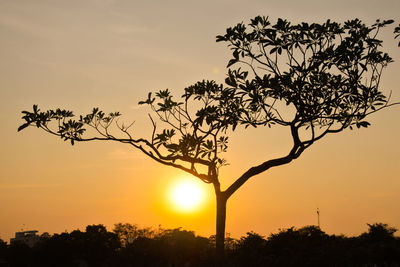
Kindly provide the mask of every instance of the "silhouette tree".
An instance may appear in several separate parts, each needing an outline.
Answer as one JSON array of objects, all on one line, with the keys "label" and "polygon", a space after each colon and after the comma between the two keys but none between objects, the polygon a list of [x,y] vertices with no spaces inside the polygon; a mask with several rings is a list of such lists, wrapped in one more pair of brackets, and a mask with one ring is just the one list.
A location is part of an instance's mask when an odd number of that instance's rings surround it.
[{"label": "silhouette tree", "polygon": [[248,232],[246,236],[240,238],[237,242],[234,253],[230,258],[233,258],[235,262],[239,263],[239,266],[268,266],[266,248],[267,240],[265,240],[263,236],[253,232]]},{"label": "silhouette tree", "polygon": [[[395,37],[396,40],[400,35],[400,23],[399,26],[396,27],[394,31]],[[398,44],[399,48],[400,46],[400,41]]]},{"label": "silhouette tree", "polygon": [[[138,103],[149,105],[154,113],[149,116],[153,130],[150,138],[135,137],[130,125],[118,123],[119,112],[107,114],[97,108],[87,115],[82,115],[75,119],[72,111],[58,109],[41,112],[35,104],[32,111],[23,111],[24,124],[19,127],[19,131],[29,126],[34,126],[71,142],[98,141],[113,141],[131,145],[159,163],[178,168],[214,186],[217,209],[216,234],[217,255],[223,255],[227,200],[250,178],[271,168],[289,163],[300,156],[308,147],[328,134],[340,132],[348,128],[369,127],[366,116],[392,105],[379,87],[382,71],[392,60],[389,55],[381,51],[382,41],[376,38],[379,30],[394,21],[377,21],[371,26],[367,26],[357,19],[340,24],[329,20],[322,24],[299,23],[295,25],[279,18],[274,25],[265,17],[257,16],[247,25],[241,23],[227,29],[224,35],[217,36],[217,42],[226,42],[232,51],[232,57],[227,65],[228,73],[224,86],[213,81],[202,81],[185,88],[181,98],[175,99],[168,89],[158,91],[155,95],[149,93],[147,99]],[[265,161],[246,170],[225,190],[221,189],[218,170],[227,163],[221,155],[227,150],[229,133],[239,127],[257,127],[274,125],[287,127],[293,139],[293,145],[286,155]],[[94,129],[94,135],[86,137],[85,133],[88,128]]]},{"label": "silhouette tree", "polygon": [[367,224],[369,228],[367,233],[363,233],[358,237],[353,239],[353,246],[354,248],[351,254],[352,261],[360,264],[366,264],[380,266],[397,266],[400,262],[400,238],[393,236],[397,229],[390,227],[387,224],[379,223]]},{"label": "silhouette tree", "polygon": [[113,232],[117,235],[121,242],[124,247],[125,245],[125,247],[131,243],[138,238],[150,238],[154,236],[154,231],[150,228],[138,228],[138,226],[134,224],[126,223],[118,223],[114,225],[114,227]]},{"label": "silhouette tree", "polygon": [[382,223],[377,223],[373,224],[367,224],[369,228],[367,233],[362,234],[360,237],[362,238],[366,238],[371,240],[382,241],[389,240],[394,238],[394,233],[398,230],[395,228],[391,227],[386,224]]}]

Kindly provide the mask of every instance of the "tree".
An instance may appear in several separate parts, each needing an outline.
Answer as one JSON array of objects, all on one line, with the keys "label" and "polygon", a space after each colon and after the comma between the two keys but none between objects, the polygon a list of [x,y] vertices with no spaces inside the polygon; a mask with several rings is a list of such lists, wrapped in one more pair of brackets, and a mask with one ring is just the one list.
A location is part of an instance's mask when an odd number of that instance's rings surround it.
[{"label": "tree", "polygon": [[[247,25],[240,23],[228,29],[224,35],[217,36],[217,42],[226,42],[232,51],[232,57],[227,65],[228,73],[225,86],[212,81],[201,81],[184,89],[184,93],[180,99],[174,98],[169,90],[161,90],[154,95],[149,93],[147,99],[138,103],[150,105],[154,116],[149,115],[153,130],[150,138],[134,137],[129,125],[118,123],[119,112],[106,114],[97,108],[87,115],[82,115],[75,119],[72,111],[58,109],[42,111],[35,104],[32,111],[23,111],[24,124],[19,127],[19,131],[29,126],[35,126],[72,143],[98,140],[121,142],[132,146],[159,163],[178,168],[214,186],[217,209],[216,236],[216,247],[218,255],[223,255],[227,200],[250,178],[271,168],[289,163],[297,158],[310,146],[328,134],[341,132],[346,129],[367,127],[371,124],[365,119],[368,115],[395,104],[389,102],[390,98],[385,96],[379,87],[382,71],[392,60],[389,55],[381,51],[382,41],[376,38],[379,31],[394,21],[377,21],[371,26],[367,26],[357,19],[340,24],[329,20],[322,24],[301,23],[294,25],[285,20],[279,19],[272,25],[268,18],[257,16]],[[276,125],[287,127],[293,139],[293,145],[286,155],[265,161],[246,170],[225,191],[220,188],[219,169],[227,164],[222,155],[228,148],[228,134],[238,128],[258,127]],[[86,128],[94,129],[95,134],[86,138]]]},{"label": "tree", "polygon": [[144,237],[149,238],[153,236],[154,235],[154,231],[150,228],[143,228],[141,229],[136,225],[128,223],[118,223],[114,225],[114,227],[113,232],[117,235],[121,242],[124,247],[125,247],[131,243],[138,238],[142,238]]},{"label": "tree", "polygon": [[388,226],[388,224],[380,223],[376,223],[374,224],[367,224],[369,228],[368,232],[361,235],[362,238],[366,238],[377,241],[384,241],[389,239],[394,239],[394,234],[397,230],[398,229]]}]

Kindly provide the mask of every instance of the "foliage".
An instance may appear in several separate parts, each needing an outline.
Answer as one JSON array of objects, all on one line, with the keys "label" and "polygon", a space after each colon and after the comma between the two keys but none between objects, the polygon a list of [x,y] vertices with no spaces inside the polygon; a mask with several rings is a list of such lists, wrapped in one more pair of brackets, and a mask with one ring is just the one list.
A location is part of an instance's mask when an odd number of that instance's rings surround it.
[{"label": "foliage", "polygon": [[[396,27],[394,31],[395,37],[396,38],[398,38],[400,35],[400,23],[399,26]],[[399,48],[400,46],[400,41],[398,44]]]},{"label": "foliage", "polygon": [[383,241],[388,239],[392,239],[394,237],[394,233],[398,230],[396,228],[390,227],[386,224],[378,223],[374,224],[367,224],[369,228],[368,232],[362,235],[362,237],[367,238],[378,241]]},{"label": "foliage", "polygon": [[[179,168],[192,174],[208,183],[215,181],[219,167],[226,165],[226,161],[219,155],[227,150],[228,138],[224,133],[230,123],[230,115],[233,111],[229,108],[232,91],[224,90],[222,85],[218,85],[213,81],[202,81],[186,88],[183,96],[185,103],[175,101],[171,95],[169,89],[159,91],[154,98],[150,92],[146,101],[141,101],[140,104],[149,104],[160,121],[169,125],[171,129],[165,128],[158,132],[155,121],[150,117],[153,127],[153,132],[150,140],[139,138],[133,138],[129,130],[133,124],[127,126],[118,122],[119,112],[106,114],[97,108],[88,114],[79,116],[76,120],[72,111],[58,109],[41,112],[37,105],[33,105],[33,112],[23,111],[25,123],[19,127],[18,132],[29,126],[35,126],[60,137],[65,141],[70,140],[72,145],[77,141],[86,141],[101,140],[116,141],[132,145],[150,157],[164,164]],[[97,136],[86,138],[83,137],[88,128],[94,129]],[[197,165],[205,166],[208,172],[204,173],[198,172]],[[125,137],[117,136],[112,132],[116,127]],[[194,112],[189,111],[191,106],[201,106]]]},{"label": "foliage", "polygon": [[[133,231],[139,235],[126,246],[121,246],[125,236],[115,243],[116,235],[112,232],[108,232],[103,225],[91,225],[86,227],[86,231],[75,230],[70,233],[64,233],[45,236],[35,247],[31,248],[21,243],[13,245],[5,246],[0,258],[0,262],[8,262],[10,266],[113,266],[117,267],[130,266],[214,266],[212,239],[196,236],[193,232],[180,229],[157,229],[143,228],[151,231]],[[371,224],[368,231],[356,237],[351,237],[328,235],[316,226],[308,226],[297,229],[293,227],[281,230],[266,238],[254,232],[249,232],[238,240],[234,240],[234,246],[228,248],[226,266],[353,266],[397,266],[400,262],[400,238],[394,236],[395,229],[385,224]],[[115,226],[123,226],[134,225],[120,223]],[[375,238],[377,232],[384,238]]]},{"label": "foliage", "polygon": [[150,238],[154,237],[154,231],[150,228],[140,228],[136,225],[131,224],[127,223],[119,223],[114,225],[114,227],[113,232],[117,235],[121,242],[124,247],[125,247],[132,243],[139,238]]},{"label": "foliage", "polygon": [[[351,126],[366,127],[370,124],[364,120],[369,113],[387,104],[387,99],[378,88],[383,68],[393,60],[387,54],[379,50],[383,41],[375,38],[381,28],[394,22],[391,20],[380,22],[379,20],[369,28],[358,19],[347,21],[344,25],[328,20],[322,24],[312,24],[304,23],[293,25],[288,21],[280,19],[274,25],[265,17],[255,17],[247,27],[242,23],[227,29],[226,34],[217,37],[217,41],[227,42],[233,52],[227,67],[240,64],[240,68],[229,70],[226,83],[236,89],[245,110],[240,122],[251,126],[277,124],[286,126],[294,124],[298,128],[310,129],[313,138],[303,143],[305,145],[319,139],[327,133],[339,131]],[[293,114],[282,114],[280,102],[295,109]],[[314,132],[319,128],[320,134]]]}]

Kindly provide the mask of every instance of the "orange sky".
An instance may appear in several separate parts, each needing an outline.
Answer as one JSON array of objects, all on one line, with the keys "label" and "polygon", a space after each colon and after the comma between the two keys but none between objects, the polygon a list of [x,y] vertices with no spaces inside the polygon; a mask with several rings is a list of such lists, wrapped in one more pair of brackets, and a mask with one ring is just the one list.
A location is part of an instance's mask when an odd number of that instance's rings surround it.
[{"label": "orange sky", "polygon": [[[107,111],[121,111],[126,121],[134,120],[136,135],[150,137],[151,131],[146,108],[138,108],[137,101],[145,99],[148,91],[169,88],[179,96],[183,88],[199,80],[212,79],[223,83],[230,52],[223,43],[215,43],[215,36],[224,32],[227,27],[260,15],[268,15],[274,20],[280,17],[296,22],[320,22],[328,18],[341,22],[357,17],[370,24],[377,18],[399,20],[400,1],[395,0],[369,1],[296,1],[288,0],[272,1],[252,0],[243,5],[244,1],[124,1],[114,0],[68,1],[0,1],[0,116],[2,123],[0,165],[0,238],[6,241],[20,228],[47,231],[51,233],[84,229],[85,225],[102,223],[111,228],[114,223],[123,222],[135,223],[144,226],[183,227],[205,236],[214,234],[215,215],[213,188],[203,184],[209,194],[209,199],[197,213],[183,214],[166,207],[168,188],[179,179],[183,179],[184,173],[155,163],[131,148],[122,144],[82,143],[73,146],[32,128],[17,134],[16,129],[21,124],[20,111],[37,104],[43,108],[61,107],[87,114],[95,105]],[[281,228],[317,224],[316,207],[321,210],[321,228],[329,233],[355,235],[367,230],[366,223],[383,222],[400,229],[400,164],[399,123],[400,107],[394,107],[373,115],[370,121],[373,127],[329,136],[314,145],[297,160],[289,165],[278,167],[251,179],[228,201],[227,230],[236,238],[251,230],[267,236]],[[286,154],[291,143],[287,129],[252,129],[236,132],[231,138],[227,158],[231,165],[222,170],[221,180],[224,188],[251,166],[275,156]],[[391,27],[382,36],[384,45],[395,60],[384,73],[381,85],[386,92],[393,90],[393,100],[400,101],[400,62],[400,50],[393,39]]]}]

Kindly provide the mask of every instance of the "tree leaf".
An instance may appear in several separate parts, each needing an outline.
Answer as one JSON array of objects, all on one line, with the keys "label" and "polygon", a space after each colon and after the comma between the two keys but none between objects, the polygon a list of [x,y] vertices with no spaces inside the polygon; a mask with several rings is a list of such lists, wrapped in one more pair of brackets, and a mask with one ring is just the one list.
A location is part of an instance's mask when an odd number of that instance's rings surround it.
[{"label": "tree leaf", "polygon": [[20,126],[19,126],[17,131],[19,132],[24,129],[28,127],[30,124],[31,123],[26,123],[24,124]]}]

